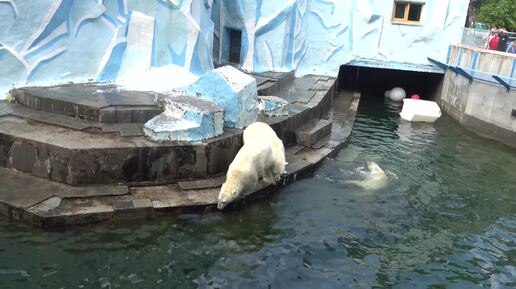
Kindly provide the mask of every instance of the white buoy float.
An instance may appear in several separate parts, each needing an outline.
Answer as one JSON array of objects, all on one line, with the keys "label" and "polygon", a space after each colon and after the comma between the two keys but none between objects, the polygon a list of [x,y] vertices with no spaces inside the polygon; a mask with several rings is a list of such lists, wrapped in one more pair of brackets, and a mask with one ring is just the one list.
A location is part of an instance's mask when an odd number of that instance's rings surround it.
[{"label": "white buoy float", "polygon": [[402,110],[400,114],[401,118],[413,122],[428,122],[432,123],[436,121],[442,114],[440,108],[436,102],[410,98],[412,99],[403,99],[403,105]]},{"label": "white buoy float", "polygon": [[[399,87],[396,87],[389,91],[389,98],[391,101],[398,102],[402,102],[405,97],[406,97],[406,93],[404,89]],[[387,95],[387,92],[386,93]]]}]

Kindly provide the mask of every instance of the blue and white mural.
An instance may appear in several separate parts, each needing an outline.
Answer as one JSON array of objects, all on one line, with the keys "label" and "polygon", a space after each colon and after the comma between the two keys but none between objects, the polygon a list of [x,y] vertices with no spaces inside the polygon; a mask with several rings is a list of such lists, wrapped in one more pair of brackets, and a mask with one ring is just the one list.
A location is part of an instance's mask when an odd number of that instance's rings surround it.
[{"label": "blue and white mural", "polygon": [[215,25],[221,48],[215,58],[219,62],[226,63],[228,52],[228,29],[237,29],[242,31],[242,47],[241,64],[243,69],[258,72],[269,70],[284,71],[295,70],[297,75],[316,74],[336,76],[340,65],[345,64],[422,71],[439,71],[428,63],[427,57],[445,60],[450,45],[460,40],[468,6],[470,0],[428,0],[406,1],[423,5],[420,22],[416,24],[410,23],[399,24],[392,21],[395,0],[301,0],[267,1],[223,0],[220,5],[214,5],[214,9],[219,9],[220,23]]},{"label": "blue and white mural", "polygon": [[[51,84],[67,82],[102,81],[116,81],[143,72],[172,65],[181,67],[198,76],[213,68],[213,63],[222,64],[228,62],[230,44],[228,30],[235,29],[242,31],[240,68],[258,72],[270,70],[279,71],[295,70],[297,75],[318,74],[336,76],[340,65],[349,64],[409,70],[434,71],[427,61],[427,57],[445,60],[449,45],[459,40],[469,0],[418,0],[413,2],[424,3],[421,21],[418,25],[395,24],[391,22],[394,1],[387,0],[39,0],[0,0],[0,99],[14,86]],[[169,73],[168,78],[181,78],[181,73]]]},{"label": "blue and white mural", "polygon": [[6,91],[13,86],[46,84],[73,81],[112,81],[132,72],[172,64],[179,65],[196,74],[201,74],[213,68],[212,52],[213,23],[211,19],[211,0],[178,0],[172,1],[156,0],[0,0],[0,97],[4,97]]}]

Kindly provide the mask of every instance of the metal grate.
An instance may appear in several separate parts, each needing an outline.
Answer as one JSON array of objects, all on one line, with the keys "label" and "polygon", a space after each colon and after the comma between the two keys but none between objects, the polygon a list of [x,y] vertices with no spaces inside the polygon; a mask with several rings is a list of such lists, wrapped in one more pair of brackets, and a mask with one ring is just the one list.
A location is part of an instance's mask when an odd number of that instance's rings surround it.
[{"label": "metal grate", "polygon": [[240,63],[241,40],[242,32],[241,30],[229,29],[230,39],[229,60],[229,62],[234,63]]}]

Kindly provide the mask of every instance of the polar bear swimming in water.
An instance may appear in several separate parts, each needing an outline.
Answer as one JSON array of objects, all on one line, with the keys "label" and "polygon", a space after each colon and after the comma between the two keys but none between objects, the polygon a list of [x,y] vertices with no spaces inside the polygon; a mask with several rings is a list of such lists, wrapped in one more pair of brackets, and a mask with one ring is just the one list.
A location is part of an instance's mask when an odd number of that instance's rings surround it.
[{"label": "polar bear swimming in water", "polygon": [[243,136],[244,144],[235,157],[228,169],[225,182],[222,186],[218,198],[218,203],[217,208],[222,209],[229,203],[237,199],[240,195],[249,193],[254,188],[261,176],[266,183],[273,184],[281,178],[281,174],[285,173],[285,153],[283,143],[276,135],[272,128],[266,124],[257,122],[252,124],[245,129]]},{"label": "polar bear swimming in water", "polygon": [[366,164],[368,170],[366,178],[363,180],[350,180],[344,181],[344,184],[349,184],[357,186],[361,188],[365,191],[375,191],[385,187],[388,183],[388,178],[384,171],[380,167],[379,165],[374,162],[368,161]]}]

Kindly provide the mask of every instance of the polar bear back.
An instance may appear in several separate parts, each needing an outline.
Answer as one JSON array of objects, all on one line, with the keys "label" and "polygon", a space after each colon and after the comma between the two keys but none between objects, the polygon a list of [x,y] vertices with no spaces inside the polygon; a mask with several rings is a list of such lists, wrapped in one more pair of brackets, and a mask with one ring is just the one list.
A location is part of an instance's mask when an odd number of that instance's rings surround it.
[{"label": "polar bear back", "polygon": [[258,179],[266,175],[267,171],[272,169],[274,162],[273,155],[272,146],[266,142],[260,141],[261,142],[256,142],[244,144],[235,157],[235,158],[228,168],[228,174],[235,172],[243,173],[243,175],[254,174]]},{"label": "polar bear back", "polygon": [[250,125],[244,130],[243,135],[243,142],[244,144],[256,141],[266,140],[270,140],[276,138],[277,138],[277,136],[274,130],[268,125],[264,123],[260,122],[255,122]]},{"label": "polar bear back", "polygon": [[286,158],[285,157],[285,151],[283,143],[278,137],[273,129],[268,125],[264,123],[260,122],[255,122],[246,128],[243,134],[243,140],[244,144],[253,143],[266,142],[272,144],[272,149],[273,157],[275,161],[275,165],[273,170],[278,179],[280,174],[285,173]]}]

